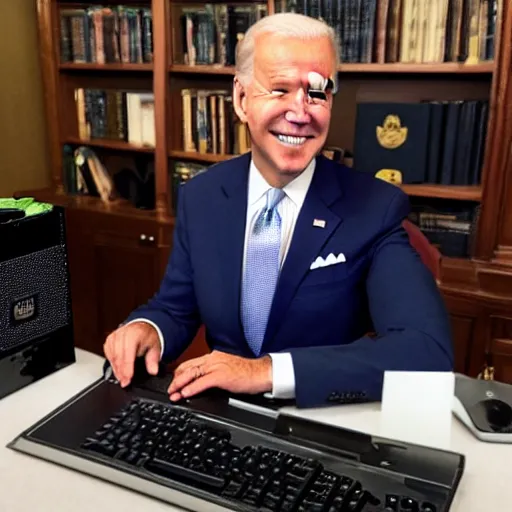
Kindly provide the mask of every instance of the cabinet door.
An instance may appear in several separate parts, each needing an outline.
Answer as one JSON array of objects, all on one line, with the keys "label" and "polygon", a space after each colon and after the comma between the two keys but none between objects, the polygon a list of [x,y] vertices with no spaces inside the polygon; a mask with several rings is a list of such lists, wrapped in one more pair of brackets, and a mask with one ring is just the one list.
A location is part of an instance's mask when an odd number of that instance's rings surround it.
[{"label": "cabinet door", "polygon": [[512,339],[493,339],[490,346],[489,363],[493,371],[493,378],[498,381],[512,384]]},{"label": "cabinet door", "polygon": [[107,335],[119,325],[133,309],[147,301],[158,289],[162,275],[162,269],[160,252],[169,250],[158,245],[158,226],[156,222],[127,219],[110,218],[106,215],[96,215],[89,212],[69,211],[67,231],[76,346],[87,349],[99,354],[103,354],[102,346]]},{"label": "cabinet door", "polygon": [[491,369],[491,374],[495,380],[512,384],[512,318],[508,315],[500,315],[492,314],[490,324],[490,342],[488,347],[487,362]]},{"label": "cabinet door", "polygon": [[451,295],[445,295],[445,301],[450,315],[454,353],[454,371],[461,373],[475,376],[482,370],[484,363],[485,339],[485,316],[482,308],[475,302],[464,298]]},{"label": "cabinet door", "polygon": [[113,233],[99,232],[93,237],[97,301],[96,305],[97,313],[97,326],[98,334],[104,338],[121,323],[132,310],[144,303],[156,292],[159,278],[158,259],[158,249],[154,246],[144,246],[140,244],[142,238],[149,236],[144,233]]}]

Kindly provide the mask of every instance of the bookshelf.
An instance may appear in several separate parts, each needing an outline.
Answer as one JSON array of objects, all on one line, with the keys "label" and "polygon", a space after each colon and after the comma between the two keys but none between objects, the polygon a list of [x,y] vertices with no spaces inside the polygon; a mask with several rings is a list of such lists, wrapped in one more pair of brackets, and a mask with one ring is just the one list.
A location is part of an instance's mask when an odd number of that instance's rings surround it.
[{"label": "bookshelf", "polygon": [[[451,63],[423,63],[419,64],[401,63],[388,63],[380,64],[376,63],[362,64],[347,63],[338,65],[338,70],[340,74],[351,73],[418,74],[458,74],[462,75],[467,74],[492,74],[494,67],[494,62],[485,62],[471,65],[449,62]],[[199,65],[171,64],[168,69],[172,73],[189,73],[231,75],[235,75],[235,68],[231,66]]]},{"label": "bookshelf", "polygon": [[377,63],[359,64],[348,63],[339,65],[338,69],[340,73],[387,73],[392,74],[396,73],[401,74],[457,74],[461,75],[468,74],[489,74],[493,72],[494,68],[494,62],[484,62],[476,64],[467,64],[448,62],[442,63],[385,63],[381,64]]},{"label": "bookshelf", "polygon": [[[87,146],[103,148],[122,151],[129,151],[150,153],[154,153],[155,148],[151,146],[141,145],[120,141],[105,139],[92,139],[85,141]],[[69,136],[63,140],[63,144],[79,145],[83,145],[84,141],[78,137]]]},{"label": "bookshelf", "polygon": [[[101,340],[138,302],[145,301],[157,288],[169,256],[175,212],[173,170],[177,162],[208,166],[234,155],[185,149],[184,140],[182,91],[186,89],[230,91],[235,66],[212,63],[205,54],[197,53],[195,66],[186,60],[180,15],[204,3],[185,0],[113,0],[109,2],[66,0],[37,0],[38,28],[53,183],[48,191],[20,191],[67,207],[71,274],[88,274],[90,278],[76,277],[73,291],[77,322],[77,345],[101,352]],[[486,100],[489,106],[484,153],[479,183],[471,185],[408,184],[401,187],[412,198],[451,200],[456,203],[468,201],[480,206],[469,258],[443,257],[439,282],[451,314],[459,370],[476,376],[486,363],[497,368],[497,375],[512,381],[512,349],[508,357],[492,354],[492,339],[512,338],[512,250],[512,150],[512,118],[506,111],[512,103],[511,57],[512,39],[512,1],[498,0],[493,58],[474,62],[418,62],[417,54],[414,62],[384,62],[374,54],[371,62],[343,61],[338,68],[340,89],[335,99],[328,145],[354,149],[356,105],[361,102],[398,102]],[[151,49],[141,31],[140,54],[133,53],[123,59],[94,59],[91,49],[77,45],[81,59],[62,59],[61,15],[64,11],[101,7],[146,9],[151,15]],[[154,94],[154,145],[148,145],[98,136],[86,139],[80,137],[75,91],[79,89],[120,90]],[[96,197],[70,195],[67,189],[63,145],[74,149],[81,145],[89,147],[98,154],[111,176],[116,176],[133,161],[139,169],[151,166],[155,174],[145,185],[154,194],[152,206],[137,207],[133,198],[117,199],[108,205]],[[269,14],[281,10],[288,3],[280,0],[263,2]],[[403,0],[381,0],[375,16],[376,31],[383,5],[396,6]],[[483,4],[493,5],[493,1],[449,0],[469,8]],[[141,265],[147,269],[144,274],[150,284],[143,284],[138,278],[126,279],[126,275],[137,276]],[[352,4],[370,5],[372,0],[361,0]],[[148,21],[141,15],[139,28]],[[263,3],[249,0],[243,6]],[[208,10],[222,4],[215,1]]]},{"label": "bookshelf", "polygon": [[235,68],[231,66],[197,65],[191,66],[192,65],[178,64],[170,64],[169,69],[170,73],[174,73],[176,74],[180,73],[187,74],[206,74],[219,75],[234,76],[235,72]]},{"label": "bookshelf", "polygon": [[208,163],[216,163],[221,162],[227,159],[235,157],[233,155],[215,154],[193,152],[189,152],[177,150],[172,150],[168,153],[170,157],[178,160],[185,160],[201,162]]},{"label": "bookshelf", "polygon": [[99,64],[95,63],[61,62],[59,65],[59,69],[63,71],[96,71],[117,72],[140,71],[153,72],[153,65],[146,63],[119,63]]},{"label": "bookshelf", "polygon": [[410,196],[421,197],[428,197],[446,199],[451,199],[455,198],[459,200],[480,202],[482,197],[482,188],[478,186],[436,185],[430,184],[412,184],[408,185],[402,185],[402,189]]}]

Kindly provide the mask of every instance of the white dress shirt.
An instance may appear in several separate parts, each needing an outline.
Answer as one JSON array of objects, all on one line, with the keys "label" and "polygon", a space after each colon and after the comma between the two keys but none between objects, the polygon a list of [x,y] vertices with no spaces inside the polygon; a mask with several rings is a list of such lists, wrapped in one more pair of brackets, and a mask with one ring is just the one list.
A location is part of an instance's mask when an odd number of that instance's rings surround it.
[{"label": "white dress shirt", "polygon": [[[281,232],[280,269],[282,267],[289,249],[297,219],[310,185],[317,161],[313,159],[303,172],[291,182],[283,188],[285,195],[276,207],[281,218]],[[251,160],[249,172],[248,187],[248,201],[243,260],[243,271],[245,272],[246,251],[248,238],[250,231],[253,227],[260,210],[266,206],[266,193],[271,188]],[[282,352],[280,353],[268,353],[272,360],[272,373],[273,387],[272,392],[269,396],[276,398],[295,398],[295,377],[292,359],[290,353]],[[161,355],[164,350],[164,340],[160,328],[153,322],[143,318],[133,320],[129,323],[137,321],[143,321],[152,325],[158,333],[161,346]]]}]

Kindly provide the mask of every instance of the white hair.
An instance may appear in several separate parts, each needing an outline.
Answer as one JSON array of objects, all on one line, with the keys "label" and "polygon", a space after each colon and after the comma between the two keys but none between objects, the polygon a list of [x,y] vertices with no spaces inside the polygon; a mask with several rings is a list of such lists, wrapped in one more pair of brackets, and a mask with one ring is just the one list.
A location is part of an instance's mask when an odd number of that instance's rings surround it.
[{"label": "white hair", "polygon": [[[246,84],[252,79],[255,44],[256,37],[263,33],[271,33],[292,38],[297,38],[303,40],[312,40],[327,37],[331,42],[335,55],[335,63],[336,69],[339,62],[339,49],[338,38],[333,28],[323,21],[297,13],[288,12],[269,15],[264,17],[250,27],[245,34],[242,40],[237,44],[236,53],[236,76],[242,84]],[[336,70],[334,78],[336,82]]]}]

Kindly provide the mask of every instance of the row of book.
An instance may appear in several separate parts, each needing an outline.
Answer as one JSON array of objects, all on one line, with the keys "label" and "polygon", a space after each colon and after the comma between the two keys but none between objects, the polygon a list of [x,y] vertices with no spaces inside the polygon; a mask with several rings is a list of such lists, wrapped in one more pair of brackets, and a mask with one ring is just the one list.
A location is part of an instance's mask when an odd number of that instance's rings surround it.
[{"label": "row of book", "polygon": [[125,141],[137,145],[155,146],[155,123],[154,94],[149,92],[76,88],[75,93],[75,99],[78,127],[78,133],[81,140],[98,139],[109,139]]},{"label": "row of book", "polygon": [[[135,208],[154,209],[155,195],[154,159],[150,157],[136,160],[123,158],[120,162],[116,162],[94,151],[89,147],[83,145],[74,147],[66,143],[62,148],[64,188],[68,195],[85,195],[100,198],[105,204],[119,198],[127,199]],[[192,178],[208,169],[208,165],[178,160],[171,165],[171,191],[174,207],[178,204],[181,187]]]},{"label": "row of book", "polygon": [[175,48],[177,60],[182,58],[184,64],[191,65],[201,64],[206,65],[235,65],[235,49],[237,44],[244,36],[249,27],[268,14],[267,3],[235,4],[218,3],[214,4],[207,3],[201,6],[193,5],[180,7],[179,16],[182,36],[181,41],[182,47]]},{"label": "row of book", "polygon": [[[391,62],[466,62],[471,64],[493,59],[498,0],[276,0],[276,12],[296,12],[322,19],[334,28],[339,38],[341,61],[350,63]],[[59,9],[61,62],[138,63],[153,61],[153,42],[152,13],[149,7],[138,8],[122,5],[109,7],[98,6]],[[176,57],[182,56],[184,65],[206,64],[234,65],[236,44],[241,40],[249,27],[268,13],[267,3],[182,5],[177,7],[182,37],[177,39]]]},{"label": "row of book", "polygon": [[74,148],[66,144],[63,148],[64,183],[66,188],[66,192],[70,194],[85,195],[100,197],[103,202],[108,203],[115,197],[115,191],[113,182],[111,176],[102,162],[93,150],[85,146],[81,146]]},{"label": "row of book", "polygon": [[324,20],[334,28],[339,37],[341,61],[350,63],[391,62],[466,62],[470,64],[493,59],[498,0],[276,0],[276,12],[296,12]]},{"label": "row of book", "polygon": [[60,24],[60,57],[62,62],[89,63],[148,63],[153,61],[153,34],[151,9],[146,7],[138,8],[120,5],[111,7],[95,6],[84,8],[63,8],[59,10]]},{"label": "row of book", "polygon": [[462,258],[471,257],[474,251],[474,245],[480,211],[480,204],[468,201],[456,201],[447,199],[410,197],[411,211],[409,215],[409,220],[416,224],[431,243],[438,248],[442,255],[449,257]]},{"label": "row of book", "polygon": [[[416,103],[358,103],[357,109],[353,155],[355,168],[392,182],[408,184],[476,185],[480,183],[486,138],[489,105],[487,100],[459,100],[455,101],[428,101]],[[122,140],[137,145],[155,146],[154,93],[116,90],[87,89],[79,88],[75,92],[79,136],[81,140],[98,139]],[[227,90],[183,89],[181,93],[182,103],[182,150],[195,153],[231,155],[243,154],[252,148],[247,125],[240,121],[233,109],[231,92]]]},{"label": "row of book", "polygon": [[488,108],[488,101],[461,100],[459,101],[428,101],[417,103],[361,103],[357,105],[354,150],[354,166],[358,169],[398,183],[429,183],[447,185],[476,185],[480,183],[482,165],[487,132]]},{"label": "row of book", "polygon": [[171,188],[174,207],[176,211],[179,200],[181,187],[191,179],[207,170],[208,166],[197,162],[181,161],[179,160],[174,162],[172,169],[172,179]]},{"label": "row of book", "polygon": [[66,194],[97,197],[103,202],[108,204],[118,199],[124,199],[128,201],[136,208],[150,210],[155,207],[155,176],[154,155],[142,153],[134,154],[114,154],[103,151],[100,147],[93,150],[85,145],[76,145],[64,144],[62,149],[63,167],[63,183]]},{"label": "row of book", "polygon": [[183,131],[183,150],[189,152],[221,154],[242,154],[252,149],[247,125],[240,121],[233,108],[231,92],[226,90],[184,89],[181,91],[183,119],[182,127]]}]

